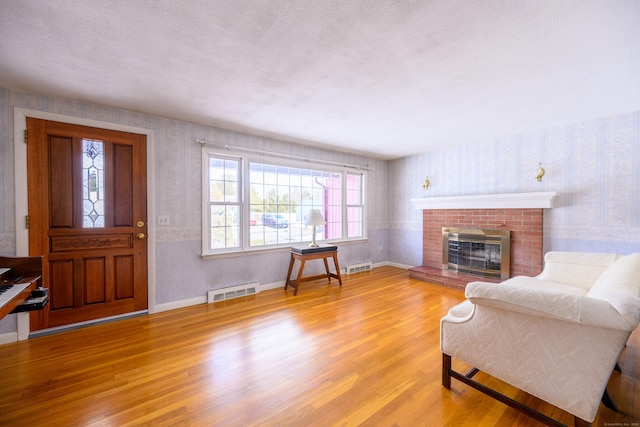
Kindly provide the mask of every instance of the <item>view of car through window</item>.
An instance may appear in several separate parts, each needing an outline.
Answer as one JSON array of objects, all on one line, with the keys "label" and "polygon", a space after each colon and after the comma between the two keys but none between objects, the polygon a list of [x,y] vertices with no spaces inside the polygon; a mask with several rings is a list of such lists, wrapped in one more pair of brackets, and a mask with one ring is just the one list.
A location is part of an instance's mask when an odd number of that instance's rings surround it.
[{"label": "view of car through window", "polygon": [[273,214],[267,213],[262,215],[262,221],[263,225],[275,228],[286,228],[290,225],[288,221],[282,214]]},{"label": "view of car through window", "polygon": [[207,199],[205,209],[209,211],[206,245],[202,251],[211,253],[228,251],[235,248],[239,250],[296,244],[312,240],[314,227],[305,225],[306,217],[312,209],[321,211],[325,223],[316,227],[316,239],[335,241],[339,239],[362,237],[364,230],[363,173],[336,169],[308,168],[268,163],[237,157],[208,153],[208,168],[205,172]]}]

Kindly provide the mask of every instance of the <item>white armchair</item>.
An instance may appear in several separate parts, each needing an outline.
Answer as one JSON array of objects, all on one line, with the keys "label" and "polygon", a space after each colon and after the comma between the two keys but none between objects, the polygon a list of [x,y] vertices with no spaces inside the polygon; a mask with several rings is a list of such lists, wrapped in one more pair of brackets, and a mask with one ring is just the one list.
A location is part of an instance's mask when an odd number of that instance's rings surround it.
[{"label": "white armchair", "polygon": [[[450,309],[447,315],[441,319],[441,350],[443,354],[443,387],[450,388],[453,377],[545,423],[553,425],[554,420],[488,388],[472,379],[479,369],[574,415],[576,425],[590,425],[596,417],[608,381],[629,336],[640,321],[640,253],[624,256],[609,254],[562,252],[550,252],[545,255],[545,270],[536,277],[517,276],[500,283],[473,282],[468,284],[465,291],[466,300]],[[456,372],[451,366],[451,356],[477,368],[465,375]]]}]

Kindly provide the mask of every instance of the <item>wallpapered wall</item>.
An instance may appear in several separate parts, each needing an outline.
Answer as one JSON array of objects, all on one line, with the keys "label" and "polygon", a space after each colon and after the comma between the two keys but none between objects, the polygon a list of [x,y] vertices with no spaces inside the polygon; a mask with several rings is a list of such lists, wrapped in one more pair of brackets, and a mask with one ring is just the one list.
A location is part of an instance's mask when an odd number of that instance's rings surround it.
[{"label": "wallpapered wall", "polygon": [[[389,261],[420,265],[421,238],[422,216],[409,202],[410,198],[441,196],[520,192],[555,191],[559,193],[554,208],[544,211],[545,230],[544,251],[557,250],[628,253],[640,252],[640,111],[526,134],[512,135],[474,145],[454,147],[396,160],[389,162]],[[534,177],[539,162],[547,170],[542,182],[537,182]],[[422,184],[426,176],[431,180],[431,188],[423,191]]]},{"label": "wallpapered wall", "polygon": [[[625,253],[640,251],[640,112],[604,118],[533,133],[507,136],[466,146],[454,147],[391,161],[385,161],[305,146],[216,128],[73,101],[0,88],[0,189],[3,193],[0,208],[0,255],[15,255],[15,241],[13,108],[17,107],[153,130],[155,215],[169,215],[171,226],[155,228],[155,304],[166,304],[204,296],[207,290],[253,281],[268,284],[283,281],[288,263],[287,250],[230,258],[203,260],[200,256],[200,223],[201,207],[200,146],[193,141],[198,138],[221,144],[228,144],[312,158],[355,164],[370,164],[374,169],[368,173],[367,205],[368,242],[341,246],[339,253],[342,266],[363,261],[389,262],[412,266],[422,263],[422,213],[410,204],[410,198],[419,197],[537,191],[557,191],[560,195],[555,208],[545,211],[545,250],[607,251]],[[15,316],[11,315],[0,322],[0,333],[16,331]],[[539,161],[546,168],[546,175],[540,184],[533,178]],[[427,191],[421,188],[427,174],[433,186]]]},{"label": "wallpapered wall", "polygon": [[[201,259],[201,148],[195,138],[222,145],[226,144],[304,157],[374,167],[367,174],[368,189],[366,195],[367,203],[368,242],[340,245],[339,258],[341,266],[368,261],[379,263],[387,260],[386,223],[386,210],[378,208],[386,204],[387,163],[383,161],[356,155],[331,151],[185,122],[167,119],[74,101],[0,88],[0,109],[2,125],[0,132],[0,188],[2,192],[2,203],[0,207],[0,255],[15,256],[14,150],[13,131],[14,107],[147,129],[152,130],[154,178],[155,215],[169,215],[171,226],[155,227],[155,246],[149,249],[155,253],[155,305],[168,304],[205,297],[207,290],[257,281],[264,285],[284,282],[290,257],[287,249],[238,257],[206,260]],[[0,321],[0,333],[16,331],[15,314]],[[310,265],[312,273],[316,266]]]}]

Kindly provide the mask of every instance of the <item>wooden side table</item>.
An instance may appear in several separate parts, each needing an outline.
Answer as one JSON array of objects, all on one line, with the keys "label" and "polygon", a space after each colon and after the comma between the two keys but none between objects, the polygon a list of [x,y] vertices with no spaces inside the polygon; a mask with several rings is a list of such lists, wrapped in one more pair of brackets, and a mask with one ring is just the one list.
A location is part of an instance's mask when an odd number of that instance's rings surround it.
[{"label": "wooden side table", "polygon": [[[327,278],[330,283],[332,277],[338,279],[340,287],[342,283],[337,255],[337,246],[320,246],[315,248],[309,247],[292,247],[291,252],[290,263],[284,289],[286,290],[289,285],[295,289],[294,295],[297,295],[299,288],[301,282],[314,280],[322,278]],[[309,276],[303,276],[303,272],[306,261],[315,259],[323,259],[326,273]],[[291,275],[295,260],[300,260],[300,265],[296,280],[291,280]],[[333,258],[336,274],[330,272],[327,259]]]}]

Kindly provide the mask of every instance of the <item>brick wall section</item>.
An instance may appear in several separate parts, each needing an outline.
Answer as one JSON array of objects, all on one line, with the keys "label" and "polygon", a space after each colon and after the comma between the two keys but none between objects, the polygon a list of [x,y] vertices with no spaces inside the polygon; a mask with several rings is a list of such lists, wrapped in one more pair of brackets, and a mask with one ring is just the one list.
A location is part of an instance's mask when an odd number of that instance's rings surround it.
[{"label": "brick wall section", "polygon": [[532,276],[539,274],[542,270],[543,262],[543,209],[503,209],[423,210],[423,266],[440,269],[442,265],[442,227],[498,229],[511,229],[511,276],[523,275]]}]

